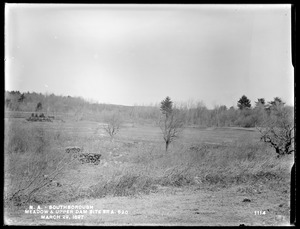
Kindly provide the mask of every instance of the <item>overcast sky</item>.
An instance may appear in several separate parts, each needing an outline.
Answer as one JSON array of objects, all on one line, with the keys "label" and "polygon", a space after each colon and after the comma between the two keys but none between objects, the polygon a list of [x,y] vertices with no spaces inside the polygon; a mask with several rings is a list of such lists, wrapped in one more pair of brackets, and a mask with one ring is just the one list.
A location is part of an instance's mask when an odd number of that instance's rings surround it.
[{"label": "overcast sky", "polygon": [[5,89],[62,95],[80,96],[87,99],[92,99],[101,103],[107,103],[127,105],[157,103],[169,95],[173,101],[185,101],[190,100],[203,101],[208,108],[218,105],[236,106],[237,101],[244,93],[253,103],[259,98],[265,98],[267,102],[278,96],[290,105],[294,103],[294,79],[291,58],[291,5],[127,5],[6,4],[5,21]]}]

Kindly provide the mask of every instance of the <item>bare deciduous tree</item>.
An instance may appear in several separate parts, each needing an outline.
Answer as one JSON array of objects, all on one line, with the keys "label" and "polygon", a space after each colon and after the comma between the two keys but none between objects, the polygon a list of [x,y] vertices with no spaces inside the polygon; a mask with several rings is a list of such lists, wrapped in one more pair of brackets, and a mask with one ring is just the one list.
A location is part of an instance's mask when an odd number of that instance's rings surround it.
[{"label": "bare deciduous tree", "polygon": [[105,120],[106,124],[103,126],[104,130],[108,133],[111,139],[112,142],[115,136],[119,131],[121,127],[122,122],[121,119],[120,115],[116,113],[113,113],[113,114],[106,117]]},{"label": "bare deciduous tree", "polygon": [[283,105],[278,106],[274,106],[272,109],[272,113],[270,117],[264,123],[263,127],[256,127],[261,134],[261,140],[267,143],[274,148],[276,152],[278,157],[288,154],[290,154],[294,151],[293,147],[294,137],[294,126],[292,118],[292,112],[287,107],[283,107]]}]

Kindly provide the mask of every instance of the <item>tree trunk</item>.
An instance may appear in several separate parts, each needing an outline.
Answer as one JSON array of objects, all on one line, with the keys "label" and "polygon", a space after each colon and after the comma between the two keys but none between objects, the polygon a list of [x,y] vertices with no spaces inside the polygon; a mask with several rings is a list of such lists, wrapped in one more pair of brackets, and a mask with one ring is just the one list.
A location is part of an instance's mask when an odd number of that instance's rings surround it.
[{"label": "tree trunk", "polygon": [[168,141],[166,141],[166,153],[168,149],[168,147],[170,142]]}]

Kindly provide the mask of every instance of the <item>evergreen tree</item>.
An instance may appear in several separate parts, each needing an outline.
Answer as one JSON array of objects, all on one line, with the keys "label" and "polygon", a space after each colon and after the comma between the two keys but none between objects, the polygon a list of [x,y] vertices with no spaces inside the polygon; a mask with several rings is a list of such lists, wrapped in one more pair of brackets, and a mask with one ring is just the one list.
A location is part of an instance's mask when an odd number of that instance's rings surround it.
[{"label": "evergreen tree", "polygon": [[162,113],[168,117],[172,112],[173,108],[173,103],[170,98],[170,97],[167,96],[161,103],[160,109]]},{"label": "evergreen tree", "polygon": [[263,105],[265,105],[265,99],[263,98],[258,98],[258,100],[259,101],[255,102],[256,107]]},{"label": "evergreen tree", "polygon": [[22,93],[18,100],[18,102],[22,102],[21,103],[24,101],[25,97],[24,93]]},{"label": "evergreen tree", "polygon": [[42,104],[43,103],[39,102],[36,107],[36,112],[40,111],[41,109],[42,111]]},{"label": "evergreen tree", "polygon": [[281,98],[277,97],[275,97],[274,100],[269,102],[269,103],[271,107],[282,106],[285,104],[282,100]]},{"label": "evergreen tree", "polygon": [[237,104],[237,106],[238,106],[240,110],[242,110],[246,108],[251,108],[251,102],[244,94],[239,100]]}]

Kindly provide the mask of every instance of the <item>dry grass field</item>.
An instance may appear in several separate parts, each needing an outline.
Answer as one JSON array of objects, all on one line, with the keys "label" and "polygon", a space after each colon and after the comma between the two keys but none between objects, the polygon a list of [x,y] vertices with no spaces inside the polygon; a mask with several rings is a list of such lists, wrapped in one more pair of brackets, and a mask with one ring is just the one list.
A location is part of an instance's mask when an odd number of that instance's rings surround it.
[{"label": "dry grass field", "polygon": [[[148,125],[124,125],[112,142],[101,127],[101,123],[85,121],[59,120],[52,122],[29,122],[22,118],[5,119],[5,181],[4,185],[5,223],[16,225],[161,225],[229,225],[237,226],[241,224],[250,225],[289,225],[290,203],[290,172],[294,159],[292,154],[278,159],[273,149],[259,141],[259,135],[255,129],[231,128],[185,128],[180,138],[171,144],[168,152],[165,152],[165,147],[159,127]],[[25,212],[29,207],[47,209],[60,205],[93,206],[93,209],[114,211],[99,214],[84,212],[65,214],[60,213],[58,219],[44,218],[43,214],[30,214]],[[102,154],[100,164],[82,164],[65,152],[66,147],[77,146],[85,153],[98,153]]]}]

